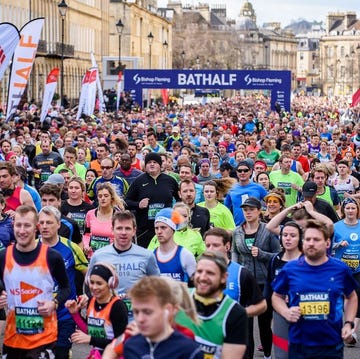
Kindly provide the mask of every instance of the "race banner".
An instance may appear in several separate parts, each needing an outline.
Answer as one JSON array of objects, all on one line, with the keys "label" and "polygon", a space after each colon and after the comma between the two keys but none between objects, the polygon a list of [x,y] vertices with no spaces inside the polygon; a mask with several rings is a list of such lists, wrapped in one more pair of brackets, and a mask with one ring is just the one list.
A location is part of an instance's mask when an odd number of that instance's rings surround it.
[{"label": "race banner", "polygon": [[352,99],[351,107],[353,107],[357,106],[357,105],[360,101],[360,89],[359,89],[353,94]]},{"label": "race banner", "polygon": [[[99,76],[99,71],[97,71],[96,84],[98,97],[99,103],[99,111],[100,113],[104,113],[106,111],[106,107],[104,99],[103,93]],[[95,57],[93,52],[91,52],[91,56],[92,68],[94,68],[98,69],[98,65],[97,65]]]},{"label": "race banner", "polygon": [[18,30],[13,24],[4,22],[5,23],[0,23],[0,81],[9,65],[9,63],[20,40],[20,35]]},{"label": "race banner", "polygon": [[41,124],[45,119],[49,109],[51,105],[52,100],[54,96],[57,84],[58,77],[60,72],[59,68],[55,68],[50,71],[50,72],[47,78],[44,93],[42,104],[42,109],[40,119]]},{"label": "race banner", "polygon": [[87,70],[83,78],[82,83],[78,108],[76,119],[79,120],[81,115],[84,111],[87,103],[87,97],[89,80],[91,71],[89,70]]},{"label": "race banner", "polygon": [[169,93],[168,89],[161,89],[161,93],[164,106],[167,106],[169,102]]},{"label": "race banner", "polygon": [[95,106],[96,99],[97,85],[96,81],[98,70],[95,68],[88,70],[90,71],[88,85],[86,100],[86,104],[84,109],[84,113],[89,116],[93,114]]},{"label": "race banner", "polygon": [[20,41],[16,47],[11,68],[7,105],[6,122],[10,120],[16,110],[27,85],[33,65],[42,29],[44,22],[44,18],[38,18],[27,22],[20,31]]},{"label": "race banner", "polygon": [[116,107],[116,111],[120,110],[119,109],[121,95],[122,85],[122,72],[121,70],[118,74],[117,87],[117,94]]}]

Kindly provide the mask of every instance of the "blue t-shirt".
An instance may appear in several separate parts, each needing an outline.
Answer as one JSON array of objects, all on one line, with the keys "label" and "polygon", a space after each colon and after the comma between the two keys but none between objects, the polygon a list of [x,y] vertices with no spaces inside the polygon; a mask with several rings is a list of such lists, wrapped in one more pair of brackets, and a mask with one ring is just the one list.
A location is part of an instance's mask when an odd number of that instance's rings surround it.
[{"label": "blue t-shirt", "polygon": [[[343,220],[334,223],[334,235],[333,240],[334,256],[339,259],[352,269],[353,273],[360,273],[360,263],[359,265],[360,257],[360,221],[355,225],[349,225],[345,224]],[[344,247],[336,245],[343,241],[348,241],[348,246]]]},{"label": "blue t-shirt", "polygon": [[329,257],[328,261],[318,266],[312,266],[306,263],[304,255],[297,260],[291,261],[286,264],[274,280],[272,285],[274,292],[284,295],[288,295],[289,307],[296,306],[300,306],[302,314],[298,322],[290,324],[289,331],[289,343],[302,344],[308,346],[322,346],[337,345],[342,343],[341,333],[343,318],[344,295],[348,297],[357,286],[357,282],[353,279],[351,271],[345,264],[334,258]]},{"label": "blue t-shirt", "polygon": [[231,188],[231,189],[226,196],[224,200],[224,205],[230,209],[233,214],[236,226],[238,226],[244,222],[244,217],[242,208],[240,208],[241,204],[249,197],[254,197],[261,200],[268,194],[264,187],[256,183],[251,182],[246,185],[242,185],[238,184]]}]

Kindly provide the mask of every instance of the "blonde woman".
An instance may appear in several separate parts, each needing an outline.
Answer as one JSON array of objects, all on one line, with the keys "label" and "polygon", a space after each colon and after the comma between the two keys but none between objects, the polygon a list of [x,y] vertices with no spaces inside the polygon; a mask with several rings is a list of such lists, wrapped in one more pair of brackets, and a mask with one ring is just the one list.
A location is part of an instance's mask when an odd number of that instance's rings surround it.
[{"label": "blonde woman", "polygon": [[97,185],[97,197],[98,207],[87,212],[85,219],[85,230],[83,238],[84,246],[84,251],[88,257],[91,257],[92,253],[98,249],[113,242],[112,221],[113,214],[117,211],[124,210],[123,202],[117,194],[113,185],[108,182]]}]

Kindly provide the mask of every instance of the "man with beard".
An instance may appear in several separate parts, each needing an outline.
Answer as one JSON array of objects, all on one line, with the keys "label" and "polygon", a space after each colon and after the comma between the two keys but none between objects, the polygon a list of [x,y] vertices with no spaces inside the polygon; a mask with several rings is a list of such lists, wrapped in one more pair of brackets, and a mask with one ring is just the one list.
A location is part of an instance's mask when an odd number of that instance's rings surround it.
[{"label": "man with beard", "polygon": [[350,268],[345,264],[327,255],[327,249],[331,246],[329,230],[324,223],[313,220],[309,220],[304,231],[303,248],[304,255],[298,259],[288,262],[283,268],[272,284],[274,291],[272,298],[273,308],[290,323],[289,334],[289,358],[295,359],[302,358],[343,358],[343,341],[351,341],[358,300],[355,291],[357,284],[353,278]]},{"label": "man with beard", "polygon": [[201,207],[195,204],[195,195],[196,197],[195,183],[189,180],[185,180],[180,182],[179,189],[179,196],[184,204],[188,205],[191,211],[191,224],[193,229],[199,228],[202,236],[210,227],[210,214],[208,209],[204,207]]},{"label": "man with beard", "polygon": [[245,309],[239,304],[228,296],[223,293],[226,286],[227,276],[227,262],[225,257],[221,253],[208,251],[201,255],[198,261],[194,279],[195,289],[193,296],[201,323],[197,325],[183,312],[179,312],[176,318],[177,323],[190,329],[195,333],[195,339],[204,353],[204,358],[210,357],[216,359],[224,358],[231,359],[236,359],[243,358],[246,348],[248,332],[247,325],[247,317]]}]

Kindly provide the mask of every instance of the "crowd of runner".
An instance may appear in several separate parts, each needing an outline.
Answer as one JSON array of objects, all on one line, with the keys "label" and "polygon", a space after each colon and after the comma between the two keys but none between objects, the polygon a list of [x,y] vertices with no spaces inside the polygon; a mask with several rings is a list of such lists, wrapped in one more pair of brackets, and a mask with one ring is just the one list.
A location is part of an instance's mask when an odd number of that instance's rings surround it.
[{"label": "crowd of runner", "polygon": [[[270,98],[256,94],[225,99],[217,103],[181,106],[175,102],[166,107],[155,105],[145,110],[125,105],[120,111],[76,119],[76,113],[53,106],[44,122],[40,124],[37,106],[24,104],[9,123],[0,123],[0,239],[1,319],[6,320],[3,354],[9,358],[68,358],[73,343],[87,343],[93,348],[88,358],[140,358],[148,354],[152,358],[253,358],[255,349],[261,351],[266,358],[318,358],[343,358],[343,344],[355,346],[360,315],[357,302],[360,280],[360,107],[350,108],[345,98],[293,97],[291,111],[270,111]],[[255,316],[258,321],[261,344],[255,348],[253,329]]]}]

